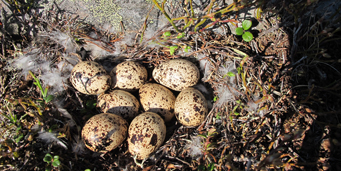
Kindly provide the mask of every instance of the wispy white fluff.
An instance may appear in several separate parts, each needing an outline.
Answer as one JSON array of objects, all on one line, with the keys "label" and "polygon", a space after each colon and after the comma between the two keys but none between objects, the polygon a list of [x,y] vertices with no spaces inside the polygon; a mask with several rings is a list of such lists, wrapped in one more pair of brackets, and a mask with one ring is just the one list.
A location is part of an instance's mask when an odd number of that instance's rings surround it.
[{"label": "wispy white fluff", "polygon": [[86,51],[90,51],[92,57],[96,58],[100,58],[105,57],[109,55],[110,55],[112,54],[101,47],[105,47],[104,43],[99,41],[96,41],[92,40],[92,42],[88,42],[87,44],[83,45],[83,46]]},{"label": "wispy white fluff", "polygon": [[38,50],[34,49],[33,50],[33,51],[19,57],[10,62],[12,66],[18,69],[22,69],[21,74],[25,76],[28,75],[29,71],[32,71],[34,74],[39,75],[38,79],[39,78],[44,86],[49,86],[49,90],[48,93],[51,94],[64,91],[64,87],[63,83],[65,83],[69,77],[71,71],[73,67],[72,65],[68,63],[63,61],[59,63],[57,63],[53,66],[51,65],[51,61],[47,60],[44,59],[38,52]]},{"label": "wispy white fluff", "polygon": [[156,31],[152,29],[147,29],[144,34],[143,40],[145,41],[153,37],[154,36],[155,36]]},{"label": "wispy white fluff", "polygon": [[199,136],[192,136],[191,139],[192,140],[187,142],[189,143],[184,146],[186,147],[184,148],[189,149],[189,155],[193,158],[195,159],[203,155],[203,144],[202,140],[203,138]]},{"label": "wispy white fluff", "polygon": [[199,83],[194,86],[193,87],[197,89],[206,96],[204,97],[207,97],[210,93],[206,87],[203,85],[205,84]]},{"label": "wispy white fluff", "polygon": [[236,76],[232,76],[230,77],[226,75],[229,72],[231,72],[237,75],[237,71],[236,70],[233,62],[226,62],[225,65],[221,65],[218,70],[219,77],[217,81],[218,82],[225,83],[223,84],[219,84],[216,88],[215,93],[218,97],[218,99],[216,102],[217,105],[220,106],[228,102],[234,101],[235,100],[235,96],[238,96],[239,94],[237,85],[235,82]]},{"label": "wispy white fluff", "polygon": [[262,117],[268,112],[267,108],[262,108],[264,109],[260,108],[260,105],[262,104],[255,103],[251,101],[252,102],[248,102],[247,105],[246,111],[247,110],[249,112],[253,114],[260,115],[258,116]]},{"label": "wispy white fluff", "polygon": [[114,43],[115,49],[114,55],[119,55],[121,52],[121,43],[120,42],[116,42]]},{"label": "wispy white fluff", "polygon": [[113,33],[117,33],[119,30],[110,23],[104,23],[101,25],[102,27],[101,31],[102,30],[106,32]]},{"label": "wispy white fluff", "polygon": [[44,131],[40,131],[39,134],[38,138],[42,140],[43,141],[48,144],[55,143],[60,146],[64,148],[64,149],[68,149],[65,142],[64,142],[58,138],[57,137],[57,133],[48,132]]},{"label": "wispy white fluff", "polygon": [[37,62],[36,60],[38,56],[39,58],[39,50],[37,49],[33,49],[32,51],[24,55],[19,56],[18,58],[11,61],[8,63],[11,63],[14,68],[18,69],[22,69],[22,75],[26,76],[29,72],[27,71],[36,71],[38,69],[37,66]]},{"label": "wispy white fluff", "polygon": [[94,39],[98,39],[98,34],[95,32],[90,32],[89,34],[89,38],[90,37]]},{"label": "wispy white fluff", "polygon": [[222,78],[228,80],[228,83],[232,85],[236,84],[234,82],[236,78],[237,77],[233,76],[231,77],[227,76],[227,73],[231,72],[232,73],[237,74],[237,71],[235,66],[233,62],[231,61],[226,62],[223,66],[222,64],[218,69],[218,75],[219,73],[220,77],[224,77]]},{"label": "wispy white fluff", "polygon": [[76,43],[74,42],[72,37],[71,37],[67,34],[60,31],[52,31],[51,33],[43,34],[40,35],[48,37],[53,40],[57,43],[61,45],[65,48],[65,52],[67,53],[74,52],[72,53],[76,52],[77,48]]},{"label": "wispy white fluff", "polygon": [[47,85],[50,87],[49,92],[51,94],[64,91],[64,85],[69,77],[70,74],[73,67],[73,66],[65,62],[61,62],[57,64],[57,67],[59,68],[53,68],[49,70],[46,70],[49,68],[45,68],[41,74],[39,78],[42,80],[44,85],[47,86]]},{"label": "wispy white fluff", "polygon": [[204,77],[203,75],[202,81],[206,81],[208,79],[212,72],[213,67],[212,65],[206,57],[206,55],[201,53],[199,53],[198,55],[197,53],[197,58],[199,61],[200,69],[202,73],[203,71]]},{"label": "wispy white fluff", "polygon": [[56,107],[59,112],[65,117],[71,120],[67,121],[69,126],[72,127],[76,125],[76,124],[72,116],[67,110],[62,107],[64,102],[64,99],[61,99],[57,98],[53,100],[53,103]]},{"label": "wispy white fluff", "polygon": [[223,85],[221,84],[216,87],[215,95],[216,93],[218,97],[218,98],[216,102],[216,105],[219,106],[219,107],[228,102],[234,101],[235,99],[235,95],[238,95],[238,92],[236,91],[231,87],[230,86],[230,90],[227,85]]},{"label": "wispy white fluff", "polygon": [[247,111],[253,113],[251,112],[256,113],[258,109],[258,104],[252,101],[251,101],[247,103],[247,108],[246,109]]},{"label": "wispy white fluff", "polygon": [[76,138],[72,145],[72,149],[73,153],[81,155],[85,153],[86,151],[85,145],[81,138],[77,137]]},{"label": "wispy white fluff", "polygon": [[121,44],[125,44],[126,45],[131,46],[135,43],[135,39],[136,33],[125,33],[124,37],[120,42]]}]

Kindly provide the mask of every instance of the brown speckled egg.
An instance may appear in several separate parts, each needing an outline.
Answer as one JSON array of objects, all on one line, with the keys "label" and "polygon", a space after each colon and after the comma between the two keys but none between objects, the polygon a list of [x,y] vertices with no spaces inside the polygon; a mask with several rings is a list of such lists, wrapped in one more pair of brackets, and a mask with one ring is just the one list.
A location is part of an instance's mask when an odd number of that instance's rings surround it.
[{"label": "brown speckled egg", "polygon": [[102,93],[102,94],[98,96],[97,105],[101,108],[102,112],[107,113],[111,113],[116,114],[121,116],[125,119],[129,121],[133,119],[134,117],[138,115],[138,112],[140,105],[139,101],[131,93],[121,90],[115,90],[113,91],[112,91],[107,94]]},{"label": "brown speckled egg", "polygon": [[127,90],[136,90],[140,88],[146,81],[148,77],[148,74],[146,68],[140,64],[136,62],[132,61],[126,61],[119,64],[114,68],[111,70],[110,75],[112,79],[112,87]]},{"label": "brown speckled egg", "polygon": [[187,60],[183,59],[174,59],[162,63],[159,65],[154,69],[152,74],[155,81],[167,87],[176,91],[180,91],[184,89],[185,88],[195,85],[199,80],[200,76],[200,72],[198,68],[191,62]]},{"label": "brown speckled egg", "polygon": [[110,76],[106,71],[103,66],[95,62],[91,61],[87,61],[83,62],[79,62],[77,65],[75,65],[71,72],[70,79],[70,81],[74,87],[76,89],[83,94],[94,95],[102,93],[108,89],[110,88],[111,80]]},{"label": "brown speckled egg", "polygon": [[184,125],[186,126],[193,127],[198,126],[204,121],[206,116],[208,112],[208,105],[206,100],[203,94],[198,90],[194,88],[190,87],[180,92],[176,99],[175,104],[175,115],[179,122]]},{"label": "brown speckled egg", "polygon": [[84,141],[86,147],[95,152],[105,153],[110,151],[114,149],[120,145],[125,139],[127,134],[128,123],[120,116],[113,114],[107,113],[103,113],[94,116],[89,119],[86,123],[82,130],[81,134]]},{"label": "brown speckled egg", "polygon": [[153,112],[159,114],[165,121],[166,122],[170,121],[173,117],[174,115],[174,109],[175,97],[171,91],[167,88],[159,84],[153,83],[147,83],[141,87],[139,91],[140,101],[143,108],[146,112]]},{"label": "brown speckled egg", "polygon": [[146,112],[141,114],[134,118],[129,127],[128,134],[128,148],[130,153],[134,156],[136,155],[137,159],[143,159],[147,157],[156,150],[160,147],[165,139],[166,133],[166,127],[163,119],[158,115],[152,112]]}]

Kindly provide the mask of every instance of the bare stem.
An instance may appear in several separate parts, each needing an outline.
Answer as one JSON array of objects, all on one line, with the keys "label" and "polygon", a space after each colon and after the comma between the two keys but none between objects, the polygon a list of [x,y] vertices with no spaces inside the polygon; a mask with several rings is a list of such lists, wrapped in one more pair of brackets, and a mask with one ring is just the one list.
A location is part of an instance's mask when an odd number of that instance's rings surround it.
[{"label": "bare stem", "polygon": [[172,20],[164,9],[164,4],[165,4],[167,0],[164,0],[162,3],[162,7],[160,6],[156,0],[153,0],[153,2],[165,16],[171,24],[175,30],[179,33],[181,33],[183,32],[179,30]]}]

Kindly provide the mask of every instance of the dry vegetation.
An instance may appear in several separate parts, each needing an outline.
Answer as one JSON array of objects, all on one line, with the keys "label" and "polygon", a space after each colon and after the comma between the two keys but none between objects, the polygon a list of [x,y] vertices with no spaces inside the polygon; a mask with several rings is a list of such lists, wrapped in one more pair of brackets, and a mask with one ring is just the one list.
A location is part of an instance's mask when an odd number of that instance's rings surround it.
[{"label": "dry vegetation", "polygon": [[[184,37],[180,39],[175,38],[177,34],[171,25],[160,30],[152,37],[139,42],[144,29],[134,34],[124,32],[113,34],[80,22],[55,8],[46,15],[36,15],[33,4],[25,5],[8,0],[14,13],[13,17],[20,21],[23,32],[14,36],[6,31],[9,24],[3,15],[1,23],[1,55],[0,66],[1,70],[0,95],[1,102],[0,117],[0,169],[5,170],[43,170],[49,165],[42,160],[47,153],[53,156],[59,156],[60,166],[52,170],[142,170],[135,162],[127,150],[127,142],[105,155],[94,153],[85,148],[80,136],[80,131],[85,122],[92,116],[99,113],[99,109],[95,106],[96,97],[81,94],[72,87],[67,78],[70,71],[78,59],[94,60],[104,65],[109,70],[124,57],[140,61],[150,70],[161,61],[174,58],[187,58],[196,62],[202,72],[202,83],[200,88],[212,102],[211,109],[204,123],[197,128],[187,128],[182,126],[174,119],[167,126],[167,137],[162,147],[143,163],[143,170],[340,170],[340,109],[340,43],[340,15],[338,11],[326,11],[320,15],[314,10],[321,4],[317,1],[278,1],[278,6],[258,0],[254,5],[263,11],[257,21],[264,26],[251,42],[246,42],[241,38],[231,34],[230,28],[223,22],[215,23],[215,27],[222,30],[220,34],[209,28],[201,31],[193,32],[195,24],[188,28]],[[239,11],[229,11],[228,15],[219,16],[221,20],[232,19],[240,22],[243,20],[232,17]],[[181,47],[191,47],[188,53],[179,48],[173,55],[169,47],[174,45]],[[48,93],[44,95],[29,70],[40,80],[43,90],[49,86]],[[172,35],[169,39],[161,38],[165,31],[171,31]],[[181,20],[175,23],[180,28],[184,26]],[[54,99],[50,101],[47,95],[53,95]],[[91,52],[85,50],[81,47],[91,48]],[[239,3],[236,7],[247,8]]]}]

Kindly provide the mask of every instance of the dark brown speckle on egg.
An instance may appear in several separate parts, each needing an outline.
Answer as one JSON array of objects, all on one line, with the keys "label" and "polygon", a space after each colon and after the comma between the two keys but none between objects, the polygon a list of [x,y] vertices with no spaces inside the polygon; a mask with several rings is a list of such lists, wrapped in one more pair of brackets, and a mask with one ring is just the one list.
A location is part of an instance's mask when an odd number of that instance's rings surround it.
[{"label": "dark brown speckle on egg", "polygon": [[128,136],[128,149],[132,156],[137,155],[137,159],[143,159],[147,157],[161,146],[165,138],[166,132],[166,127],[163,120],[160,116],[155,113],[151,112],[146,112],[137,116],[131,123],[129,127]]},{"label": "dark brown speckle on egg", "polygon": [[95,152],[105,153],[110,151],[114,149],[118,146],[125,140],[127,133],[128,125],[124,119],[118,115],[106,113],[102,113],[94,116],[89,119],[86,123],[82,130],[81,134],[84,141],[86,147]]},{"label": "dark brown speckle on egg", "polygon": [[175,106],[174,110],[176,114],[176,117],[180,123],[186,126],[193,127],[198,126],[204,121],[208,111],[207,101],[206,100],[202,93],[194,88],[190,87],[185,89],[181,91],[177,97],[175,102]]},{"label": "dark brown speckle on egg", "polygon": [[99,94],[109,89],[111,80],[110,76],[107,74],[104,68],[95,62],[91,61],[86,61],[84,62],[79,62],[72,70],[70,76],[70,81],[75,88],[79,91],[84,94],[94,95]]},{"label": "dark brown speckle on egg", "polygon": [[148,74],[146,68],[140,64],[136,62],[132,61],[126,61],[117,65],[110,73],[110,74],[112,78],[112,82],[113,88],[118,88],[123,89],[128,91],[132,91],[140,88],[147,80]]},{"label": "dark brown speckle on egg", "polygon": [[199,69],[191,62],[187,60],[183,59],[174,59],[162,63],[160,64],[154,69],[152,74],[155,81],[167,87],[176,91],[180,91],[188,87],[195,85],[199,81],[200,75]]}]

